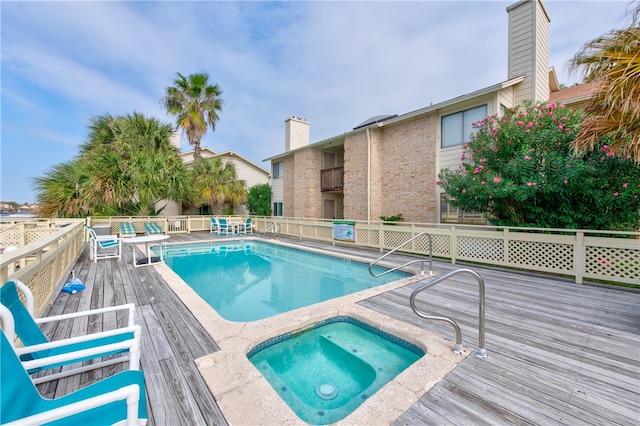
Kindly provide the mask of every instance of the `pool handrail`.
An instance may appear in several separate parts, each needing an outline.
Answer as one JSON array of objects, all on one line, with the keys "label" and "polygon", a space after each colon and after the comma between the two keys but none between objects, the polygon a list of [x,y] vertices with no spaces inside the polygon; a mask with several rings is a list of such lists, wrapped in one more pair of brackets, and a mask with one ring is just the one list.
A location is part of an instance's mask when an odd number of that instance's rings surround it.
[{"label": "pool handrail", "polygon": [[423,284],[414,290],[410,296],[410,305],[413,311],[420,317],[424,319],[444,321],[449,323],[454,326],[456,333],[456,343],[453,352],[457,354],[462,354],[462,335],[461,330],[457,323],[452,319],[447,317],[431,316],[424,313],[417,308],[415,304],[415,299],[419,293],[449,278],[454,275],[462,273],[466,273],[470,274],[478,280],[479,288],[479,327],[478,348],[473,351],[474,356],[485,360],[487,356],[485,345],[485,288],[484,281],[478,273],[470,269],[456,269],[440,276]]},{"label": "pool handrail", "polygon": [[426,232],[421,232],[383,255],[369,264],[369,273],[375,277],[379,277],[402,268],[411,264],[420,262],[420,275],[424,277],[424,264],[425,260],[422,259],[412,260],[396,267],[384,271],[378,274],[373,273],[372,269],[374,265],[382,260],[402,247],[416,239],[424,235],[427,235],[429,243],[429,276],[433,276],[432,263],[432,237],[430,233]]}]

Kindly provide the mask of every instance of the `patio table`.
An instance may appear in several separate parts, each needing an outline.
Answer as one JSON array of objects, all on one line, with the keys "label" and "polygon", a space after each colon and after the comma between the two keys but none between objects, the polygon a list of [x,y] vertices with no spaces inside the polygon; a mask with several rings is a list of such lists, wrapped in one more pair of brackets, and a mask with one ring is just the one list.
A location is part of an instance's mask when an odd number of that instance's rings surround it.
[{"label": "patio table", "polygon": [[160,245],[160,241],[170,238],[170,235],[147,235],[136,237],[126,238],[122,239],[122,243],[128,244],[137,243],[144,243],[147,256],[146,258],[137,259],[135,253],[135,246],[132,247],[133,251],[133,263],[134,267],[145,266],[161,263],[164,263],[163,255],[161,249],[159,256],[153,256],[151,249],[154,245]]}]

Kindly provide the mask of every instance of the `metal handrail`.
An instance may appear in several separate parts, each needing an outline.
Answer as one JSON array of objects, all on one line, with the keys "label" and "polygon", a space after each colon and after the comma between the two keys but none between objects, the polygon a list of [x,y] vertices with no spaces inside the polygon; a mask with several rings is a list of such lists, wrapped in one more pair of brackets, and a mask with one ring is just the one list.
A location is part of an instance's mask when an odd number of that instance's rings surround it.
[{"label": "metal handrail", "polygon": [[414,263],[421,262],[420,271],[420,275],[423,276],[424,274],[424,259],[413,260],[391,269],[386,270],[379,274],[374,274],[372,270],[373,266],[380,261],[391,254],[395,252],[402,247],[416,239],[421,236],[426,235],[428,236],[429,244],[429,276],[433,276],[432,265],[432,238],[430,233],[423,232],[411,238],[387,253],[375,260],[369,264],[369,273],[375,277],[379,277]]},{"label": "metal handrail", "polygon": [[455,321],[446,317],[430,316],[420,311],[415,305],[415,300],[418,294],[424,290],[433,286],[449,278],[454,275],[461,273],[467,273],[472,275],[478,280],[479,286],[479,327],[478,348],[473,351],[474,356],[483,359],[487,357],[485,345],[485,290],[484,281],[480,275],[471,269],[458,269],[442,275],[422,285],[414,290],[410,297],[410,305],[413,311],[420,317],[424,319],[444,321],[449,323],[454,326],[456,333],[456,343],[453,352],[458,354],[462,354],[462,336],[461,329]]},{"label": "metal handrail", "polygon": [[269,229],[274,235],[275,237],[280,231],[280,224],[274,222],[270,222],[257,232],[261,232],[266,234]]}]

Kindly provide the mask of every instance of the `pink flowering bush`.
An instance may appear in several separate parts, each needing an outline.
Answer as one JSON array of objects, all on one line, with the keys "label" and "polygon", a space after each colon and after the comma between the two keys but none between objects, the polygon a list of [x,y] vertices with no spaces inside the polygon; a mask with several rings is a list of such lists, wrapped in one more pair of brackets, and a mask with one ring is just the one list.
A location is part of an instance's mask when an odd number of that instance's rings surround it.
[{"label": "pink flowering bush", "polygon": [[505,117],[492,116],[474,124],[478,132],[463,148],[462,166],[455,170],[444,169],[439,176],[439,183],[450,197],[453,204],[465,210],[485,213],[494,225],[613,230],[637,230],[640,223],[640,169],[631,159],[615,156],[604,139],[599,149],[580,156],[575,155],[570,146],[576,135],[583,116],[581,112],[551,104],[530,104],[505,112]]}]

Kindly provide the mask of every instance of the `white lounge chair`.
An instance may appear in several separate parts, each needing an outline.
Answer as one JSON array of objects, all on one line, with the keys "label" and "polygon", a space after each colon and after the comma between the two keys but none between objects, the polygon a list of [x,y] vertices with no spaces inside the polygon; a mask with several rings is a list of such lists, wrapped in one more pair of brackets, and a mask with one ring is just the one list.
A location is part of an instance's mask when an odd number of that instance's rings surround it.
[{"label": "white lounge chair", "polygon": [[98,259],[121,258],[122,248],[122,243],[120,238],[115,235],[110,235],[98,236],[90,226],[86,226],[87,229],[90,235],[90,258],[96,263]]}]

